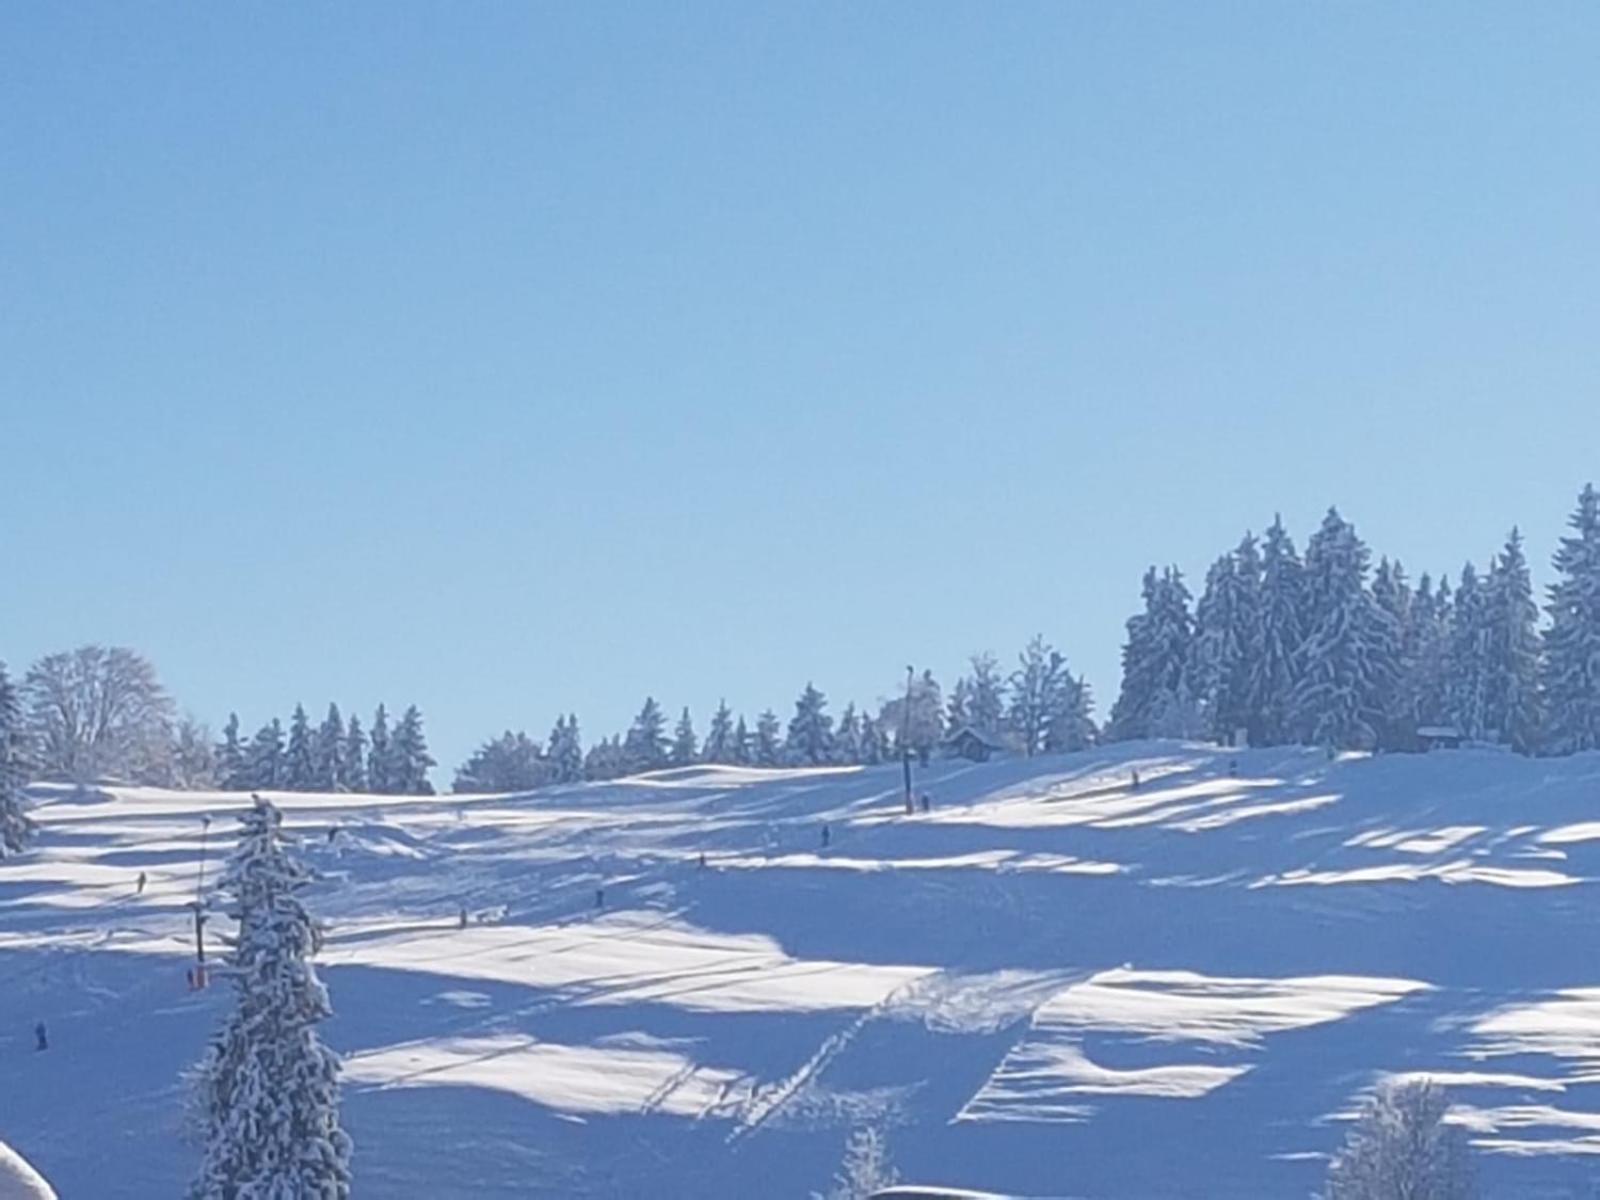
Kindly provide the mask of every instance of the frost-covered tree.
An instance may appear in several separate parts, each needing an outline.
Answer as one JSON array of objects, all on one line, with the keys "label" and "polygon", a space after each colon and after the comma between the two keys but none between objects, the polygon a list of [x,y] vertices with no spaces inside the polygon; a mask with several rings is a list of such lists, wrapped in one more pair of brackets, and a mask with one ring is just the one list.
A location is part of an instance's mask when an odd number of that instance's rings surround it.
[{"label": "frost-covered tree", "polygon": [[302,705],[297,704],[291,716],[284,767],[284,775],[280,785],[287,790],[301,792],[313,790],[316,786],[316,768],[314,739],[307,714]]},{"label": "frost-covered tree", "polygon": [[369,740],[367,765],[368,787],[373,794],[392,794],[397,790],[389,724],[386,706],[380,702],[375,713]]},{"label": "frost-covered tree", "polygon": [[1007,722],[1011,736],[1025,755],[1031,757],[1046,750],[1052,728],[1064,719],[1080,697],[1081,689],[1071,675],[1063,656],[1040,635],[1036,635],[1019,655],[1019,666],[1011,677],[1009,690],[1010,706]]},{"label": "frost-covered tree", "polygon": [[886,1138],[880,1129],[874,1126],[865,1126],[852,1132],[847,1141],[841,1166],[827,1193],[813,1193],[813,1200],[867,1200],[877,1192],[898,1182],[900,1176],[891,1164]]},{"label": "frost-covered tree", "polygon": [[1292,740],[1291,705],[1298,678],[1299,653],[1306,631],[1302,620],[1304,584],[1303,566],[1280,517],[1276,517],[1264,536],[1261,548],[1260,586],[1255,625],[1246,656],[1248,663],[1244,719],[1253,745],[1276,745]]},{"label": "frost-covered tree", "polygon": [[574,713],[566,717],[559,716],[548,741],[547,758],[552,782],[563,784],[581,782],[585,777],[584,757],[577,718]]},{"label": "frost-covered tree", "polygon": [[316,790],[327,792],[350,790],[344,780],[343,765],[343,741],[345,734],[345,725],[337,704],[330,702],[326,717],[317,731],[313,748],[314,784]]},{"label": "frost-covered tree", "polygon": [[733,737],[731,753],[731,762],[738,765],[748,765],[752,763],[753,751],[752,738],[749,732],[745,718],[741,715],[737,721]]},{"label": "frost-covered tree", "polygon": [[787,760],[793,763],[807,765],[825,764],[834,761],[835,742],[832,718],[826,712],[826,697],[809,682],[796,702],[795,713],[788,726],[785,748]]},{"label": "frost-covered tree", "polygon": [[699,747],[689,708],[684,706],[675,730],[669,759],[674,766],[686,766],[695,763],[699,757]]},{"label": "frost-covered tree", "polygon": [[952,730],[957,730],[969,725],[970,681],[965,677],[959,677],[951,692],[947,703],[944,720],[945,727]]},{"label": "frost-covered tree", "polygon": [[30,842],[33,832],[33,824],[26,814],[22,792],[27,780],[28,773],[21,706],[15,689],[9,679],[4,663],[0,663],[0,860],[23,851]]},{"label": "frost-covered tree", "polygon": [[596,742],[585,755],[584,774],[586,779],[595,781],[615,779],[628,774],[628,759],[620,737],[613,737]]},{"label": "frost-covered tree", "polygon": [[248,788],[266,790],[284,787],[285,770],[284,736],[280,721],[274,717],[256,733],[248,749],[246,771]]},{"label": "frost-covered tree", "polygon": [[238,928],[228,960],[235,1005],[209,1047],[202,1074],[202,1101],[207,1124],[203,1162],[190,1194],[193,1200],[287,1200],[305,1197],[344,1200],[351,1194],[351,1142],[339,1124],[338,1058],[317,1038],[316,1025],[333,1015],[329,997],[310,960],[321,946],[321,932],[297,894],[312,880],[311,872],[293,856],[276,807],[260,797],[242,817],[240,838],[217,888]]},{"label": "frost-covered tree", "polygon": [[759,713],[750,754],[751,760],[756,766],[771,767],[778,765],[781,760],[782,748],[780,739],[782,727],[777,716],[770,708]]},{"label": "frost-covered tree", "polygon": [[242,740],[239,719],[236,713],[230,712],[228,721],[224,727],[221,738],[214,749],[217,782],[226,790],[246,790],[250,785],[247,778],[247,748]]},{"label": "frost-covered tree", "polygon": [[352,792],[366,792],[369,787],[367,764],[368,742],[358,718],[353,712],[349,719],[342,743],[340,775],[345,790]]},{"label": "frost-covered tree", "polygon": [[1538,613],[1520,532],[1514,527],[1489,574],[1486,599],[1486,725],[1498,740],[1525,754],[1535,749],[1540,725],[1538,683],[1539,661]]},{"label": "frost-covered tree", "polygon": [[1195,736],[1199,731],[1198,702],[1187,676],[1192,656],[1193,625],[1189,609],[1189,593],[1177,568],[1171,566],[1158,574],[1153,566],[1147,571],[1143,584],[1144,611],[1129,619],[1123,654],[1122,689],[1112,711],[1109,731],[1115,740],[1156,736]]},{"label": "frost-covered tree", "polygon": [[1404,687],[1406,717],[1413,728],[1439,724],[1448,720],[1447,688],[1448,682],[1449,636],[1453,618],[1454,599],[1447,578],[1442,577],[1436,590],[1429,575],[1423,573],[1412,596],[1408,634],[1410,644],[1404,658],[1407,665]]},{"label": "frost-covered tree", "polygon": [[410,795],[431,795],[435,791],[428,778],[428,771],[437,764],[428,751],[421,715],[416,705],[409,705],[396,725],[390,741],[392,769],[390,784],[396,793]]},{"label": "frost-covered tree", "polygon": [[152,663],[129,648],[88,645],[73,651],[48,655],[34,664],[23,679],[21,695],[34,763],[40,777],[82,783],[108,778],[160,785],[170,782],[170,754],[174,707],[160,683]]},{"label": "frost-covered tree", "polygon": [[1392,680],[1394,635],[1387,618],[1365,587],[1370,554],[1352,526],[1331,507],[1318,531],[1308,543],[1305,564],[1306,612],[1311,625],[1299,656],[1299,668],[1292,709],[1295,724],[1305,742],[1332,748],[1374,748],[1383,719],[1383,699]]},{"label": "frost-covered tree", "polygon": [[500,737],[485,743],[457,770],[451,790],[458,793],[499,793],[532,791],[549,781],[550,771],[538,744],[521,732],[506,731]]},{"label": "frost-covered tree", "polygon": [[1600,748],[1600,495],[1591,483],[1584,488],[1569,524],[1572,534],[1562,539],[1553,561],[1558,577],[1548,590],[1547,610],[1551,619],[1544,636],[1543,692],[1545,708],[1544,750],[1557,755]]},{"label": "frost-covered tree", "polygon": [[854,703],[849,703],[842,712],[835,738],[835,750],[836,760],[845,764],[854,765],[862,763],[861,719]]},{"label": "frost-covered tree", "polygon": [[944,735],[942,690],[929,669],[910,681],[909,696],[899,694],[882,705],[876,724],[885,738],[893,738],[896,757],[909,753],[926,760],[939,744]]},{"label": "frost-covered tree", "polygon": [[[1239,550],[1220,557],[1208,571],[1205,588],[1195,610],[1195,632],[1190,670],[1193,690],[1210,737],[1220,743],[1231,745],[1237,730],[1248,725],[1249,677],[1249,653],[1258,618],[1259,583],[1252,581],[1249,574],[1257,556],[1254,539],[1248,535]],[[1241,558],[1252,564],[1241,569]]]},{"label": "frost-covered tree", "polygon": [[1469,562],[1464,565],[1456,591],[1450,628],[1446,664],[1446,710],[1450,721],[1470,739],[1485,738],[1489,703],[1487,668],[1490,617],[1487,586],[1481,582],[1474,565]]},{"label": "frost-covered tree", "polygon": [[886,739],[881,726],[869,713],[863,712],[861,716],[860,753],[859,761],[864,765],[878,765],[885,761],[887,754]]},{"label": "frost-covered tree", "polygon": [[966,677],[969,687],[969,698],[967,706],[968,721],[975,730],[991,737],[1000,736],[1004,732],[1007,704],[1006,683],[997,660],[993,654],[986,652],[972,655],[969,659],[970,674]]},{"label": "frost-covered tree", "polygon": [[713,715],[702,749],[701,757],[705,762],[727,764],[737,761],[734,744],[733,716],[725,700],[721,700]]},{"label": "frost-covered tree", "polygon": [[669,749],[664,714],[653,697],[648,697],[629,730],[623,744],[623,748],[627,762],[627,773],[632,774],[656,770],[666,766],[669,760]]},{"label": "frost-covered tree", "polygon": [[1384,618],[1378,625],[1380,639],[1379,658],[1388,664],[1379,701],[1381,716],[1378,742],[1385,745],[1404,745],[1411,740],[1414,729],[1407,710],[1408,686],[1414,668],[1413,593],[1402,564],[1384,556],[1375,571],[1371,591],[1372,600]]},{"label": "frost-covered tree", "polygon": [[1441,1088],[1428,1080],[1387,1085],[1369,1100],[1330,1165],[1322,1200],[1470,1200],[1478,1194],[1464,1131],[1445,1122],[1449,1104]]},{"label": "frost-covered tree", "polygon": [[1097,731],[1093,717],[1093,699],[1087,682],[1081,677],[1072,675],[1068,671],[1062,689],[1061,703],[1045,732],[1044,750],[1048,753],[1065,753],[1083,750],[1094,744],[1097,739]]},{"label": "frost-covered tree", "polygon": [[212,736],[208,728],[190,715],[185,715],[174,728],[170,757],[170,785],[182,789],[199,790],[216,786],[219,775]]}]

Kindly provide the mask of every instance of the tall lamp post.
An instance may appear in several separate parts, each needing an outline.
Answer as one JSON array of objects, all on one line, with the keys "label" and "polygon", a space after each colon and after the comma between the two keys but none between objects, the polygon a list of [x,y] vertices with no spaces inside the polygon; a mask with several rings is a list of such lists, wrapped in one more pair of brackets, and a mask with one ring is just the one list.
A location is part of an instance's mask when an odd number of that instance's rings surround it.
[{"label": "tall lamp post", "polygon": [[211,819],[209,815],[202,815],[202,830],[201,849],[195,897],[192,903],[194,914],[194,928],[197,963],[194,978],[196,987],[205,988],[205,954],[203,938],[203,929],[205,918],[203,907],[203,892],[205,876],[207,841]]},{"label": "tall lamp post", "polygon": [[908,664],[906,691],[903,705],[901,726],[899,738],[901,747],[904,783],[904,800],[906,814],[913,814],[915,809],[912,791],[911,760],[911,751],[909,741],[909,728],[914,668]]}]

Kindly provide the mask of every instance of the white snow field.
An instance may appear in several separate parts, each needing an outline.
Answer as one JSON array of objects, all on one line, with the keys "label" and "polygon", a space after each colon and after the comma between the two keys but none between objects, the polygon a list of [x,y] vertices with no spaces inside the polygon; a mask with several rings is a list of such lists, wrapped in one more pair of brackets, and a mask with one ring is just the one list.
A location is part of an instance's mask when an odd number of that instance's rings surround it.
[{"label": "white snow field", "polygon": [[[1477,750],[1379,758],[1141,743],[1030,761],[932,764],[916,781],[935,801],[931,814],[901,814],[899,768],[763,772],[710,766],[510,797],[276,796],[324,879],[309,897],[330,928],[320,963],[338,1014],[322,1031],[343,1057],[358,1197],[803,1197],[827,1184],[851,1125],[881,1119],[907,1179],[1032,1197],[1308,1197],[1361,1094],[1385,1076],[1430,1073],[1446,1082],[1494,1197],[1588,1196],[1600,1155],[1600,754],[1542,761]],[[42,790],[37,848],[0,866],[0,1133],[70,1200],[177,1196],[198,1157],[185,1125],[182,1071],[197,1058],[229,992],[185,988],[204,814],[212,877],[245,797],[119,788],[87,793]],[[34,1048],[37,1021],[47,1021],[50,1048]]]}]

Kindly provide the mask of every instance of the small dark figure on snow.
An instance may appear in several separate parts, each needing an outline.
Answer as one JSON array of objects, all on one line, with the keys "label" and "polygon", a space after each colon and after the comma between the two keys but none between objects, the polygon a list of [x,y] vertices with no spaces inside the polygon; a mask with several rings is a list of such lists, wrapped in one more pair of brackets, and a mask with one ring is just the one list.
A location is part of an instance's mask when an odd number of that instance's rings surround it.
[{"label": "small dark figure on snow", "polygon": [[465,907],[461,906],[459,910],[458,923],[458,928],[465,929],[468,924],[468,914]]},{"label": "small dark figure on snow", "polygon": [[141,895],[144,893],[147,881],[147,876],[145,872],[141,871],[137,878],[136,894]]},{"label": "small dark figure on snow", "polygon": [[824,824],[821,831],[821,843],[823,848],[827,848],[830,844],[831,835],[829,826]]},{"label": "small dark figure on snow", "polygon": [[702,870],[706,869],[707,865],[707,859],[705,854],[703,851],[699,853],[698,860],[698,868]]},{"label": "small dark figure on snow", "polygon": [[1237,759],[1230,759],[1229,764],[1229,775],[1236,777],[1238,774],[1238,764]]},{"label": "small dark figure on snow", "polygon": [[925,814],[931,812],[931,799],[927,793],[921,793],[920,800],[921,811]]},{"label": "small dark figure on snow", "polygon": [[46,1026],[44,1022],[40,1021],[35,1025],[36,1043],[36,1051],[45,1051],[49,1049],[49,1044]]},{"label": "small dark figure on snow", "polygon": [[596,909],[604,908],[605,900],[605,892],[603,887],[597,887],[595,893],[595,905]]},{"label": "small dark figure on snow", "polygon": [[339,828],[335,826],[330,826],[326,836],[328,845],[330,845],[334,843]]},{"label": "small dark figure on snow", "polygon": [[1137,770],[1131,771],[1131,789],[1135,791],[1139,790],[1140,786],[1140,778]]}]

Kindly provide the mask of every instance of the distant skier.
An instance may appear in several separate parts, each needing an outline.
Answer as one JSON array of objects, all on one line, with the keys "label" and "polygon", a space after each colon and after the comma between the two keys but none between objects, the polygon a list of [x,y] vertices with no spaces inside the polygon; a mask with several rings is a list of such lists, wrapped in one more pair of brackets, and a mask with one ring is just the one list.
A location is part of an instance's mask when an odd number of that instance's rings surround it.
[{"label": "distant skier", "polygon": [[45,1023],[42,1020],[35,1025],[36,1043],[36,1051],[40,1052],[49,1050],[49,1045],[47,1031]]},{"label": "distant skier", "polygon": [[468,914],[465,906],[461,906],[459,910],[458,921],[458,928],[463,930],[467,928],[468,922]]},{"label": "distant skier", "polygon": [[595,909],[603,909],[605,902],[605,891],[603,886],[595,888]]},{"label": "distant skier", "polygon": [[1140,787],[1140,777],[1138,772],[1135,768],[1131,773],[1131,790],[1138,791]]},{"label": "distant skier", "polygon": [[698,868],[703,871],[707,866],[707,860],[705,852],[701,851],[698,856]]},{"label": "distant skier", "polygon": [[137,877],[136,895],[143,895],[147,882],[147,874],[142,870]]},{"label": "distant skier", "polygon": [[928,794],[925,792],[920,795],[920,801],[921,811],[925,814],[931,812],[931,800]]},{"label": "distant skier", "polygon": [[824,849],[829,848],[831,836],[829,825],[823,824],[821,831],[821,844]]},{"label": "distant skier", "polygon": [[326,838],[328,844],[331,845],[334,843],[338,830],[338,826],[330,826],[327,831]]}]

